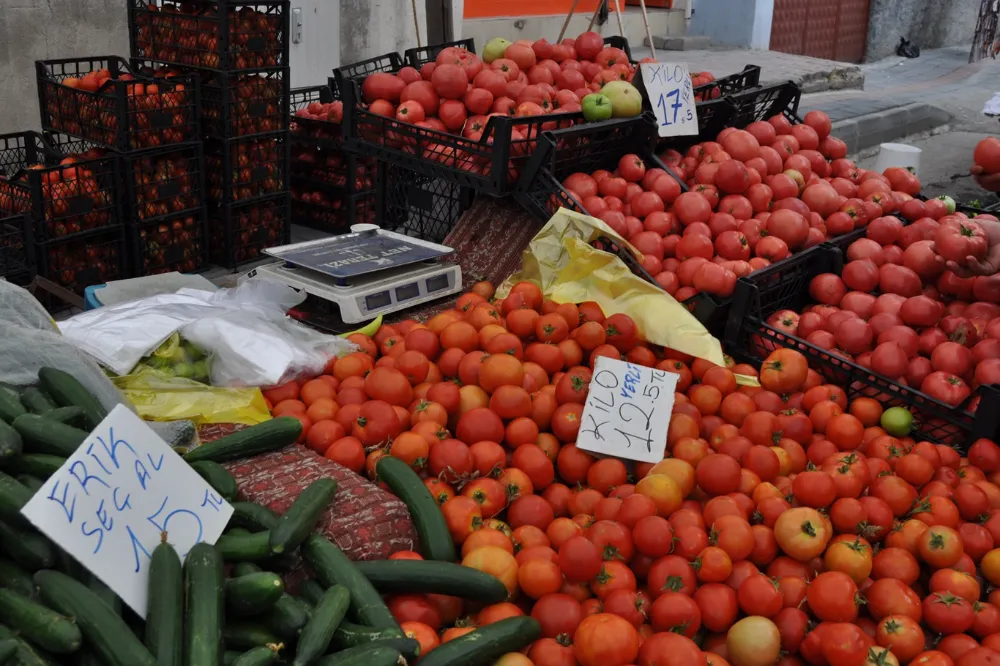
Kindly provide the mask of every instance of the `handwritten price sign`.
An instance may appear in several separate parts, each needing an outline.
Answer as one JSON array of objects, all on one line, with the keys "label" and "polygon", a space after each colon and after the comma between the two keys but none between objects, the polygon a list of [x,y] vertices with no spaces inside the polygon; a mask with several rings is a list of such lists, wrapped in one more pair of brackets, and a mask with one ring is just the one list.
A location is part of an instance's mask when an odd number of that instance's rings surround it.
[{"label": "handwritten price sign", "polygon": [[643,83],[649,100],[658,121],[660,137],[687,135],[698,134],[698,124],[695,99],[690,75],[686,64],[660,63],[642,63],[640,67]]},{"label": "handwritten price sign", "polygon": [[59,470],[52,475],[21,511],[29,521],[96,575],[141,617],[146,617],[149,558],[164,532],[182,559],[195,544],[203,541],[214,543],[221,534],[233,512],[232,508],[140,418],[123,406],[118,406],[109,414]]},{"label": "handwritten price sign", "polygon": [[646,462],[655,463],[663,459],[678,375],[600,356],[596,363],[582,417],[582,422],[576,443],[579,448],[595,453]]}]

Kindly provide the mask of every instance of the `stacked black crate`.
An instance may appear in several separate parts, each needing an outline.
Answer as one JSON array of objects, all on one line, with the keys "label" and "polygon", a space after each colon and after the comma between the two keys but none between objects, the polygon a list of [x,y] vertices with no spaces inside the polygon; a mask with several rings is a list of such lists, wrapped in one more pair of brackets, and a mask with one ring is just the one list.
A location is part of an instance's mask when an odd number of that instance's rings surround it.
[{"label": "stacked black crate", "polygon": [[[41,61],[36,64],[42,125],[50,140],[75,153],[116,160],[116,196],[117,214],[115,232],[122,236],[113,243],[109,232],[93,234],[76,243],[76,253],[47,247],[36,229],[35,240],[39,247],[38,272],[79,294],[86,286],[133,275],[147,275],[171,271],[194,272],[207,267],[207,240],[202,153],[197,112],[200,103],[197,77],[180,75],[163,68],[141,68],[118,57]],[[98,256],[105,270],[76,272],[75,285],[64,284],[69,274],[59,267],[68,257]]]},{"label": "stacked black crate", "polygon": [[199,116],[204,143],[205,191],[207,203],[211,262],[230,268],[257,259],[264,248],[288,242],[290,229],[288,107],[289,94],[288,41],[289,3],[283,0],[242,1],[212,0],[197,3],[166,1],[155,6],[142,0],[128,0],[132,57],[143,66],[165,66],[175,73],[198,76],[201,96]]}]

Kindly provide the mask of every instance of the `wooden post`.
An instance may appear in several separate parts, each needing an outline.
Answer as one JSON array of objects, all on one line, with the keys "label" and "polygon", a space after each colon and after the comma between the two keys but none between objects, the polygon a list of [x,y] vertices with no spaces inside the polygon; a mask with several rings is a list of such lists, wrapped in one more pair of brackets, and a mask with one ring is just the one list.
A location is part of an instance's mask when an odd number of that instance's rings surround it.
[{"label": "wooden post", "polygon": [[572,4],[565,20],[563,24],[556,43],[561,43],[568,28],[571,19],[574,14],[577,7],[579,3],[579,0],[574,0]]},{"label": "wooden post", "polygon": [[625,36],[624,33],[623,23],[620,9],[619,0],[614,0],[614,7],[618,23],[620,36],[624,39]]},{"label": "wooden post", "polygon": [[417,44],[418,48],[422,48],[422,43],[420,34],[419,23],[419,19],[417,11],[417,0],[411,0],[411,4],[413,11],[414,21],[414,25],[416,36]]},{"label": "wooden post", "polygon": [[639,0],[643,20],[651,54],[651,58],[656,59],[655,48],[652,37],[646,9],[645,0]]},{"label": "wooden post", "polygon": [[599,15],[602,6],[602,2],[598,2],[587,29],[587,31],[592,31],[595,23]]}]

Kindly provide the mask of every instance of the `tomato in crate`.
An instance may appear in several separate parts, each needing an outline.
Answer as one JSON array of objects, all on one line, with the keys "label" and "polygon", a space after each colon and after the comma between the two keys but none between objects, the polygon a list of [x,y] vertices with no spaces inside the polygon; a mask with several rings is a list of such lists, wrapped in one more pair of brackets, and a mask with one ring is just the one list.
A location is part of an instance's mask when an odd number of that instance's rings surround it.
[{"label": "tomato in crate", "polygon": [[200,68],[224,70],[255,69],[288,65],[289,5],[285,0],[256,0],[249,2],[221,0],[192,3],[167,0],[159,4],[147,0],[130,0],[128,10],[129,27],[133,53],[142,58]]},{"label": "tomato in crate", "polygon": [[288,165],[290,145],[286,131],[264,136],[206,141],[205,148],[206,186],[210,204],[220,206],[285,192],[288,188]]},{"label": "tomato in crate", "polygon": [[119,164],[118,157],[83,141],[61,134],[43,135],[35,131],[0,135],[0,216],[27,214],[32,223],[34,241],[43,242],[85,232],[121,225]]},{"label": "tomato in crate", "polygon": [[6,216],[0,212],[0,278],[19,284],[25,284],[31,280],[34,266],[33,248],[31,242],[29,217],[25,216]]},{"label": "tomato in crate", "polygon": [[317,140],[317,145],[323,144],[331,147],[342,148],[343,144],[342,126],[343,116],[343,103],[330,86],[312,86],[290,90],[289,101],[291,115],[290,122],[290,130],[295,137],[307,137]]},{"label": "tomato in crate", "polygon": [[93,232],[70,238],[54,240],[38,245],[38,276],[45,278],[78,295],[82,295],[86,287],[126,277],[125,254],[123,246],[124,237],[121,228],[110,231]]},{"label": "tomato in crate", "polygon": [[352,195],[332,195],[325,191],[307,186],[300,187],[292,183],[292,219],[295,224],[309,228],[336,234],[349,232],[352,224],[369,223],[377,224],[376,213],[377,199],[375,191]]},{"label": "tomato in crate", "polygon": [[230,268],[262,258],[262,249],[290,243],[290,196],[287,193],[246,203],[221,206],[210,210],[209,214],[211,263]]},{"label": "tomato in crate", "polygon": [[205,75],[202,79],[203,102],[201,112],[203,130],[206,135],[222,138],[230,138],[286,130],[289,125],[289,110],[288,105],[290,76],[288,68],[280,68],[261,72],[245,73],[213,73]]},{"label": "tomato in crate", "polygon": [[203,175],[202,143],[193,143],[185,145],[123,155],[123,170],[132,222],[146,221],[199,208],[205,205]]},{"label": "tomato in crate", "polygon": [[119,151],[132,151],[199,139],[197,111],[199,104],[197,77],[159,68],[133,69],[121,58],[114,56],[36,61],[36,71],[43,128],[67,133]]},{"label": "tomato in crate", "polygon": [[133,273],[137,276],[149,275],[173,271],[188,273],[197,272],[207,267],[208,259],[208,249],[205,228],[205,213],[204,208],[150,222],[135,224],[129,230],[133,263]]}]

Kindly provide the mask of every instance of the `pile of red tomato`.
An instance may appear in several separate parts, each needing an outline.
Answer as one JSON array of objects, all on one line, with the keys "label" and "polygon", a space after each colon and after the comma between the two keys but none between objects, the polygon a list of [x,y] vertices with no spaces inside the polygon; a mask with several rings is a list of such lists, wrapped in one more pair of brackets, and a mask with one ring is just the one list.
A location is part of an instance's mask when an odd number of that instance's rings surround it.
[{"label": "pile of red tomato", "polygon": [[[361,350],[330,362],[325,375],[265,391],[274,414],[294,416],[304,424],[303,444],[352,470],[371,473],[379,456],[393,455],[413,465],[438,501],[465,565],[497,576],[510,590],[509,601],[487,606],[434,595],[398,594],[387,601],[406,632],[428,651],[477,627],[511,616],[530,615],[540,622],[543,636],[525,651],[502,656],[499,666],[866,666],[908,664],[919,666],[981,666],[1000,663],[1000,597],[989,585],[1000,584],[1000,448],[991,440],[976,440],[965,458],[949,446],[889,435],[881,426],[882,405],[870,397],[849,401],[842,387],[826,383],[796,350],[776,350],[760,367],[717,365],[643,342],[634,321],[624,314],[607,315],[593,302],[555,304],[530,282],[517,284],[506,298],[491,303],[492,287],[481,282],[451,309],[424,322],[406,321],[381,327],[374,337],[350,335]],[[678,374],[666,459],[653,465],[592,456],[575,445],[594,363],[602,355]],[[757,377],[759,386],[745,386],[736,376]]]}]

